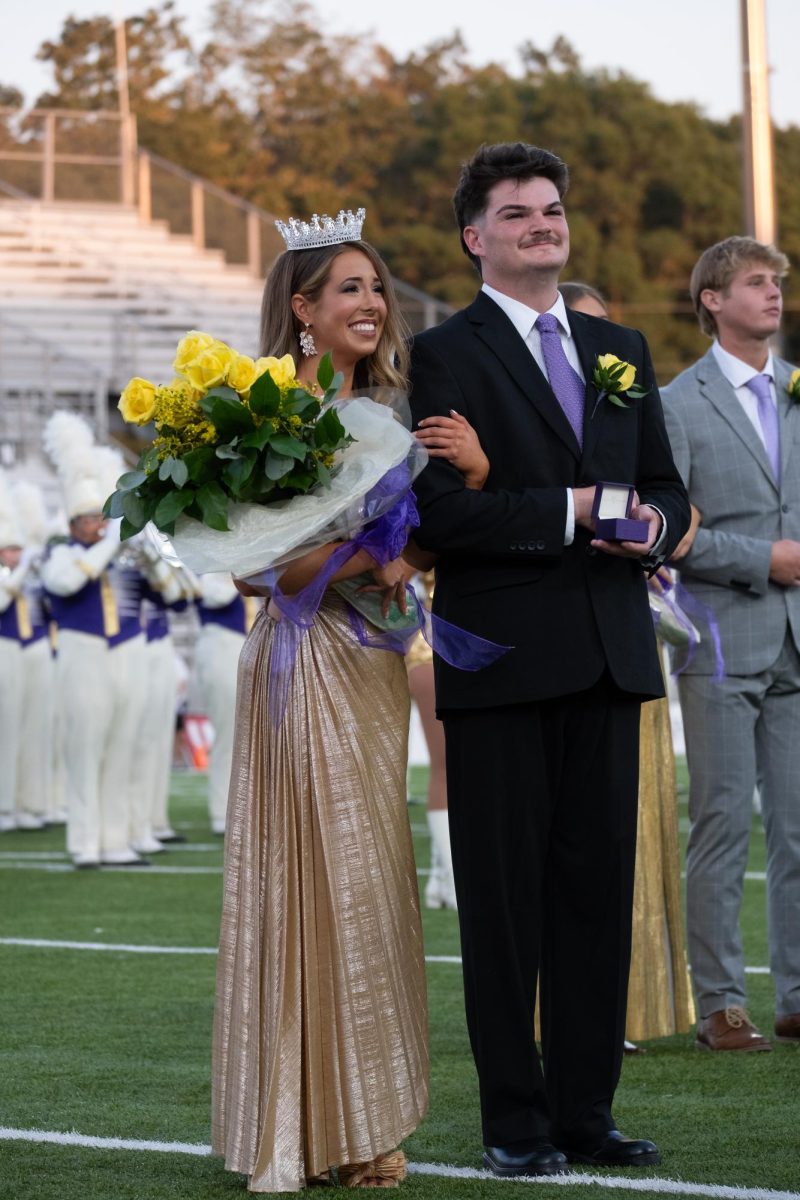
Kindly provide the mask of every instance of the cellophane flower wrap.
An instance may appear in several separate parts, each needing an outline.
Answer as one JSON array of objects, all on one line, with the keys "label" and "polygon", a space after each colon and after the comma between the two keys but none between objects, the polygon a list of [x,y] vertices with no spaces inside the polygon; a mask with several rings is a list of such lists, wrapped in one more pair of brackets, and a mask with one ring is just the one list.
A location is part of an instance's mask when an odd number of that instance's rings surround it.
[{"label": "cellophane flower wrap", "polygon": [[[227,572],[269,592],[282,617],[276,631],[270,670],[270,713],[275,725],[281,721],[300,641],[311,627],[332,577],[362,548],[379,566],[399,557],[418,519],[412,483],[427,461],[427,453],[411,432],[406,396],[391,389],[376,389],[368,395],[337,399],[343,377],[334,374],[330,354],[322,359],[318,373],[319,394],[298,382],[292,357],[251,360],[208,334],[192,331],[180,342],[174,365],[176,377],[166,386],[135,378],[124,389],[118,405],[125,419],[142,426],[153,420],[156,435],[134,471],[123,474],[105,508],[106,515],[122,518],[121,537],[131,537],[151,521],[173,545],[165,550],[196,573]],[[350,585],[341,591],[349,606],[353,636],[363,644],[400,652],[420,628],[446,660],[471,671],[492,661],[506,650],[430,617],[409,592],[409,613],[376,629]],[[292,597],[281,592],[280,579],[284,566],[319,546],[339,542],[313,581]]]}]

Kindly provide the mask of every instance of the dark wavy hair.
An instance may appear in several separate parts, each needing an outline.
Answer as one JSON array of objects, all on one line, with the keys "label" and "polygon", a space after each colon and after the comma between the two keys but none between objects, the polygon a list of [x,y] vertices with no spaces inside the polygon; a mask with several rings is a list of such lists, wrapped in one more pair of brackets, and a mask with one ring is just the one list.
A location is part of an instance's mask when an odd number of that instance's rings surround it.
[{"label": "dark wavy hair", "polygon": [[461,238],[462,248],[480,274],[480,260],[470,252],[463,238],[463,229],[485,213],[490,190],[499,182],[508,179],[522,182],[535,177],[542,177],[552,181],[562,199],[569,186],[569,173],[567,165],[551,152],[523,142],[481,145],[471,160],[464,164],[453,198],[453,207]]}]

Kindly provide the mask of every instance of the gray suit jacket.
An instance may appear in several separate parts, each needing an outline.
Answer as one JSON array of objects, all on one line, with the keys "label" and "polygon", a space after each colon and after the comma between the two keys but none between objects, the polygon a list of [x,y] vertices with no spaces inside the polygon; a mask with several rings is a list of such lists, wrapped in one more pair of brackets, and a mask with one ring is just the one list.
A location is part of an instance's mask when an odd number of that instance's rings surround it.
[{"label": "gray suit jacket", "polygon": [[[711,350],[660,392],[674,458],[692,501],[703,516],[693,547],[681,564],[681,578],[688,591],[713,610],[719,625],[727,675],[755,674],[772,665],[779,655],[789,622],[796,646],[800,647],[800,588],[785,588],[768,581],[772,542],[786,538],[800,540],[800,404],[791,399],[786,389],[793,366],[774,358],[780,430],[782,469],[780,486],[775,482],[765,449]],[[713,674],[715,664],[711,640],[706,633],[686,673]]]}]

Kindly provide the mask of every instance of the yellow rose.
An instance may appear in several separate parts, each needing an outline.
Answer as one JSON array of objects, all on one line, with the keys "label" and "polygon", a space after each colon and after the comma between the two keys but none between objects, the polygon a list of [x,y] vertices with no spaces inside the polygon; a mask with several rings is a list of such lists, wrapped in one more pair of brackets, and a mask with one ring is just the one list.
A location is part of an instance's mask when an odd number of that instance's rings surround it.
[{"label": "yellow rose", "polygon": [[224,381],[230,365],[234,357],[234,352],[224,343],[220,341],[212,341],[211,345],[201,350],[199,354],[182,368],[182,373],[192,386],[201,391],[206,391]]},{"label": "yellow rose", "polygon": [[635,368],[632,364],[624,363],[616,356],[612,354],[599,355],[597,359],[598,366],[604,369],[612,368],[618,365],[624,365],[625,369],[620,376],[615,382],[615,390],[622,392],[626,392],[634,385],[636,373]]},{"label": "yellow rose", "polygon": [[156,408],[156,388],[151,382],[139,377],[134,377],[129,382],[119,398],[118,407],[124,420],[129,423],[143,425],[152,419]]},{"label": "yellow rose", "polygon": [[280,360],[273,356],[259,358],[254,365],[258,377],[267,370],[278,387],[286,387],[296,383],[296,366],[291,354],[286,354]]},{"label": "yellow rose", "polygon": [[181,340],[178,345],[173,365],[173,369],[178,372],[183,373],[186,366],[204,350],[214,344],[215,340],[210,334],[191,329]]},{"label": "yellow rose", "polygon": [[794,370],[790,378],[787,390],[792,397],[796,399],[800,399],[800,368]]},{"label": "yellow rose", "polygon": [[236,354],[227,369],[227,384],[239,394],[248,392],[258,375],[257,366],[253,359],[245,355]]}]

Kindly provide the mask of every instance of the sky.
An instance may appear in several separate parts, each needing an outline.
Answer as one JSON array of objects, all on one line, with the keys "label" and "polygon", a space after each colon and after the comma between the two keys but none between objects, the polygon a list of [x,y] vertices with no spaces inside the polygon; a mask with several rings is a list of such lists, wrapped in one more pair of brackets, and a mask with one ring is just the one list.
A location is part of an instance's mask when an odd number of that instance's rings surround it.
[{"label": "sky", "polygon": [[[497,61],[513,71],[518,65],[514,49],[527,40],[547,50],[557,35],[564,35],[577,50],[586,69],[622,70],[650,84],[656,96],[669,101],[694,101],[709,116],[723,119],[741,109],[740,0],[580,0],[414,0],[358,7],[335,0],[311,0],[325,27],[336,33],[372,33],[398,57],[459,31],[475,64]],[[5,26],[0,46],[0,83],[19,87],[29,104],[50,83],[49,73],[34,57],[43,39],[57,40],[65,17],[141,13],[149,0],[29,0]],[[800,3],[796,0],[766,0],[772,118],[778,126],[800,125],[800,89],[797,85],[797,48],[800,43]],[[214,35],[209,23],[210,0],[177,0],[177,11],[186,15],[188,33],[202,41]],[[274,6],[264,0],[265,10]]]}]

